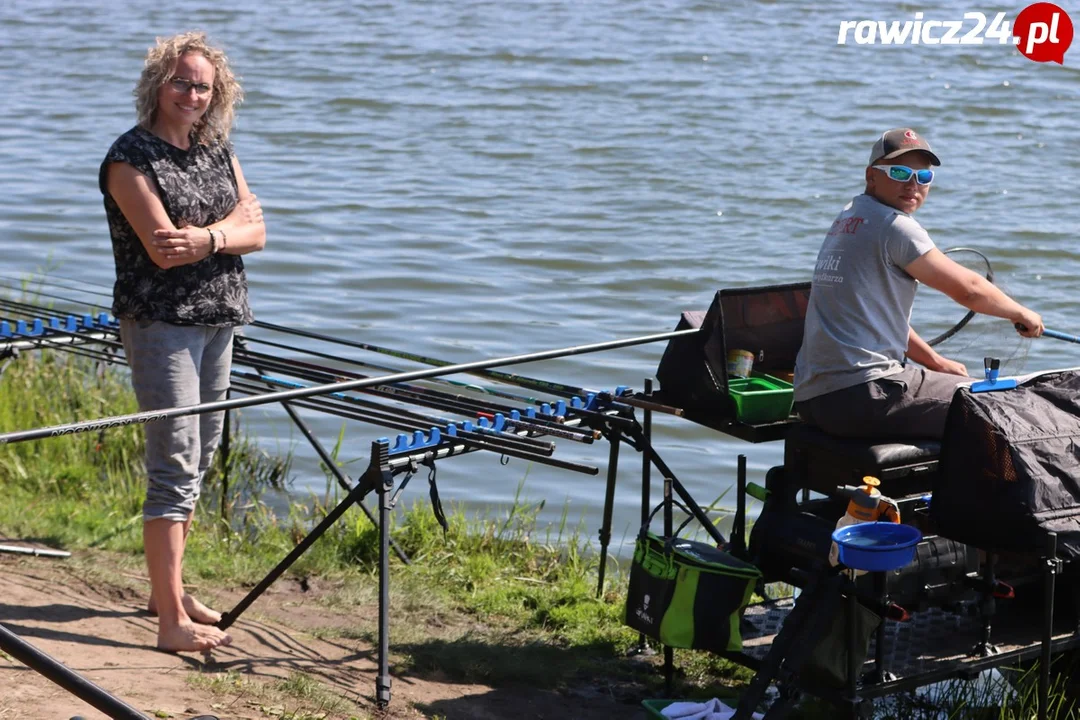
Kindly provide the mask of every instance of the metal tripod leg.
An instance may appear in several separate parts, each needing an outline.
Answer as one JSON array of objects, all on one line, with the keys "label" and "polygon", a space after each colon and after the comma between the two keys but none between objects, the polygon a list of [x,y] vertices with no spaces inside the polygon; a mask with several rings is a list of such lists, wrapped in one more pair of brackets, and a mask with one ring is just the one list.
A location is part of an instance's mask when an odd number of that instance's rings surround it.
[{"label": "metal tripod leg", "polygon": [[607,558],[607,552],[611,536],[611,528],[614,498],[618,467],[619,450],[622,440],[621,432],[617,428],[605,433],[610,443],[606,490],[602,524],[599,532],[600,552],[598,575],[597,598],[601,597],[603,593]]},{"label": "metal tripod leg", "polygon": [[387,444],[375,442],[369,468],[347,496],[311,531],[231,610],[224,613],[216,626],[221,629],[226,629],[232,625],[245,610],[305,552],[320,537],[348,510],[351,505],[359,501],[370,491],[377,488],[384,475],[390,472],[386,458],[388,451]]}]

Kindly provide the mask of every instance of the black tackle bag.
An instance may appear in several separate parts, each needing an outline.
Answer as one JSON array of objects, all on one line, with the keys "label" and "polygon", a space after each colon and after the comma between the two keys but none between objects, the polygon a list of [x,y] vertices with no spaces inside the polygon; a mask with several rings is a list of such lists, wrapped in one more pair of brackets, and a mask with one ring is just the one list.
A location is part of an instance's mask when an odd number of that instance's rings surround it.
[{"label": "black tackle bag", "polygon": [[793,371],[796,357],[802,341],[804,320],[809,300],[810,283],[724,289],[717,292],[708,310],[683,312],[675,330],[700,328],[699,333],[671,339],[655,372],[665,401],[686,409],[706,410],[719,417],[734,417],[735,409],[728,393],[727,356],[729,350],[740,349],[754,353],[753,370],[764,373],[784,374]]},{"label": "black tackle bag", "polygon": [[1057,532],[1059,556],[1068,559],[1080,556],[1080,369],[1042,374],[1028,379],[1014,389],[977,393],[961,387],[955,394],[948,415],[940,460],[941,468],[933,488],[931,516],[940,535],[989,551],[1034,552],[1043,551],[1046,532]]}]

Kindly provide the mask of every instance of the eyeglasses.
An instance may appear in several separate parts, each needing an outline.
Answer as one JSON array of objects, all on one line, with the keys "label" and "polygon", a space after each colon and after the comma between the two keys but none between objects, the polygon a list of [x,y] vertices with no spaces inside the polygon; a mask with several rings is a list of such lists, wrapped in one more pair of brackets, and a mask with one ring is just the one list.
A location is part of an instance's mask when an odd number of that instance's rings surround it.
[{"label": "eyeglasses", "polygon": [[212,85],[205,83],[197,83],[183,78],[173,77],[168,81],[173,90],[182,94],[187,94],[193,88],[198,96],[206,96],[212,89]]},{"label": "eyeglasses", "polygon": [[933,182],[935,171],[928,169],[915,170],[909,167],[901,165],[874,165],[873,167],[886,173],[889,178],[898,182],[906,183],[914,176],[918,185],[929,185]]}]

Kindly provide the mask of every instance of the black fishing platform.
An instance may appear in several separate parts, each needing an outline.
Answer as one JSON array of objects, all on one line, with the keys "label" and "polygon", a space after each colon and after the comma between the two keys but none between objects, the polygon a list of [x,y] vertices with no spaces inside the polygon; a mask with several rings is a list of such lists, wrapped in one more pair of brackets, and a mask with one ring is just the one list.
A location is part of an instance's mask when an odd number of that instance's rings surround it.
[{"label": "black fishing platform", "polygon": [[[760,595],[768,598],[776,582],[799,589],[797,598],[785,597],[750,605],[741,619],[742,649],[719,653],[756,671],[741,699],[734,720],[748,720],[761,705],[772,683],[780,692],[764,715],[769,720],[786,717],[800,694],[808,693],[832,702],[849,718],[870,717],[873,700],[952,678],[971,678],[983,670],[1038,659],[1038,718],[1047,718],[1051,660],[1056,653],[1080,647],[1080,572],[1071,560],[1080,541],[1080,504],[1064,522],[1060,516],[1005,542],[996,542],[994,516],[1028,527],[1021,516],[1006,516],[986,498],[1003,491],[979,491],[979,478],[1001,475],[1013,482],[1024,475],[1010,464],[1013,455],[983,438],[1009,437],[1039,438],[1033,427],[975,427],[974,417],[994,417],[993,408],[964,413],[965,404],[994,402],[966,391],[956,394],[946,439],[847,439],[831,436],[791,416],[760,424],[740,422],[728,399],[728,348],[750,349],[771,374],[793,369],[809,290],[808,284],[720,291],[707,313],[684,313],[678,327],[700,327],[698,337],[672,339],[658,370],[662,391],[638,393],[625,401],[645,410],[644,432],[649,437],[651,412],[671,414],[750,443],[784,440],[783,463],[768,470],[764,488],[747,483],[745,455],[738,455],[735,515],[727,551],[761,569]],[[837,486],[860,484],[865,475],[880,479],[882,493],[897,500],[903,520],[922,532],[912,562],[890,571],[860,573],[827,563],[833,530],[847,503]],[[1050,434],[1025,467],[1036,467],[1044,456],[1072,456],[1066,445],[1080,437],[1080,378],[1058,376],[1028,383],[1048,396],[1049,427],[1076,429],[1063,439]],[[962,477],[966,494],[978,496],[967,515],[987,514],[987,524],[964,519],[962,494],[954,489]],[[1030,404],[1022,412],[1003,401],[996,417],[1006,426],[1011,416],[1039,417]],[[747,494],[763,502],[747,543]],[[670,695],[673,675],[671,652],[665,652],[665,677]],[[966,457],[970,452],[993,458],[979,467]],[[1061,530],[1067,532],[1068,557],[1059,554]],[[643,474],[643,516],[648,504],[648,473]],[[1080,478],[1071,466],[1060,474]]]}]

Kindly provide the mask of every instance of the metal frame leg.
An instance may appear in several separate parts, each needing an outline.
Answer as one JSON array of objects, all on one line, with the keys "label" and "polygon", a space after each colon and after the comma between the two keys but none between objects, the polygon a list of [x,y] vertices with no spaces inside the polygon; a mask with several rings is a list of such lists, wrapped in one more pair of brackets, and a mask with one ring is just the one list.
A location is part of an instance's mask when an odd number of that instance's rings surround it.
[{"label": "metal frame leg", "polygon": [[385,474],[390,473],[387,457],[389,452],[387,443],[374,442],[369,468],[346,497],[314,528],[296,546],[231,610],[224,613],[216,626],[221,629],[226,629],[234,623],[244,611],[305,552],[317,540],[353,505],[382,482]]},{"label": "metal frame leg", "polygon": [[98,710],[117,720],[149,720],[148,717],[35,647],[4,626],[0,623],[0,649]]},{"label": "metal frame leg", "polygon": [[[641,524],[643,525],[648,522],[651,509],[651,469],[652,465],[651,450],[651,431],[652,413],[647,407],[643,412],[642,431],[643,442],[641,447],[642,459],[641,492]],[[647,377],[644,381],[644,392],[646,397],[651,397],[653,390],[653,380]],[[638,644],[638,653],[646,652],[646,637],[643,633],[639,633]]]},{"label": "metal frame leg", "polygon": [[[328,469],[335,477],[340,487],[347,492],[352,491],[353,485],[336,464],[329,453],[300,417],[289,402],[280,403],[284,408],[293,422],[308,441]],[[409,558],[396,542],[391,539],[390,544],[395,553],[402,562],[407,565],[411,562]],[[362,500],[356,504],[374,526],[379,524],[374,515]]]},{"label": "metal frame leg", "polygon": [[378,457],[380,480],[374,484],[379,496],[380,520],[379,524],[380,542],[379,565],[379,634],[378,673],[376,677],[376,704],[383,709],[389,704],[391,697],[391,678],[388,665],[389,659],[389,579],[390,575],[389,560],[389,532],[390,514],[393,503],[391,492],[393,485],[393,474],[389,468],[388,461],[388,443],[373,442],[372,447],[372,468]]},{"label": "metal frame leg", "polygon": [[1049,709],[1050,677],[1055,605],[1056,577],[1062,570],[1062,562],[1057,556],[1057,534],[1051,531],[1047,537],[1047,555],[1044,561],[1044,622],[1039,674],[1038,697],[1038,720],[1047,720]]},{"label": "metal frame leg", "polygon": [[602,523],[599,533],[600,547],[600,555],[598,573],[597,598],[602,597],[604,586],[608,546],[610,542],[613,507],[618,467],[619,451],[622,440],[621,431],[615,427],[604,433],[610,443],[610,447],[605,498]]}]

